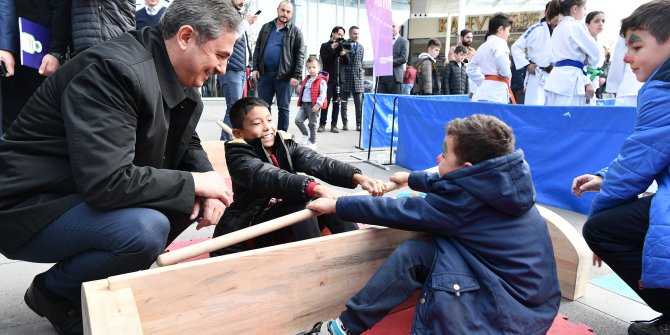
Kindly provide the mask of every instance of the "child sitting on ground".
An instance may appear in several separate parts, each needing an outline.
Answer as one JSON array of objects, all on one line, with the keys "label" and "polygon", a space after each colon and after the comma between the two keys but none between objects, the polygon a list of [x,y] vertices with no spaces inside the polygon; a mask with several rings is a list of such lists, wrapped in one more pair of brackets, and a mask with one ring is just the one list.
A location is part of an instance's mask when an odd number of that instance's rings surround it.
[{"label": "child sitting on ground", "polygon": [[[327,183],[341,187],[355,188],[357,184],[374,195],[382,195],[385,190],[385,182],[368,178],[362,174],[360,170],[350,165],[322,156],[310,149],[295,143],[288,134],[282,131],[276,131],[268,105],[261,98],[247,97],[237,101],[231,108],[231,120],[235,139],[225,143],[225,155],[234,194],[233,203],[227,208],[214,232],[214,238],[304,209],[307,202],[314,198],[324,197],[337,198],[341,192],[317,183],[311,176],[317,177]],[[316,218],[312,218],[287,228],[294,240],[301,240],[320,236],[320,225],[326,226],[333,234],[357,229],[357,224],[341,220],[336,215],[323,215]],[[263,247],[283,242],[280,233],[270,233],[254,239],[255,247]],[[247,250],[246,243],[239,244],[213,252],[211,256],[215,256]],[[300,171],[307,175],[298,175]]]},{"label": "child sitting on ground", "polygon": [[469,90],[468,85],[468,78],[466,72],[466,67],[464,61],[467,55],[467,49],[463,46],[460,45],[455,48],[454,53],[455,60],[449,61],[444,68],[443,79],[442,94],[447,95],[458,95],[467,94]]},{"label": "child sitting on ground", "polygon": [[306,207],[325,214],[334,213],[342,219],[400,229],[433,233],[431,241],[406,240],[392,253],[361,290],[346,303],[346,310],[336,319],[316,324],[307,334],[361,334],[386,316],[389,311],[409,299],[415,291],[422,290],[415,312],[412,334],[546,334],[558,312],[560,293],[551,241],[545,221],[535,206],[535,194],[528,164],[524,160],[522,150],[514,151],[514,138],[511,128],[496,118],[486,115],[474,115],[464,119],[455,119],[448,124],[439,160],[438,173],[416,172],[399,172],[391,176],[391,181],[401,184],[408,183],[413,190],[427,193],[426,197],[399,198],[350,196],[337,199],[317,199]]},{"label": "child sitting on ground", "polygon": [[[320,114],[320,110],[327,110],[327,84],[329,76],[328,72],[319,72],[321,67],[319,60],[315,57],[311,55],[306,62],[306,66],[308,74],[303,81],[300,90],[299,98],[297,104],[300,108],[294,122],[301,132],[303,136],[301,144],[313,150],[317,150],[316,141],[316,135],[317,125]],[[309,133],[304,124],[306,119],[309,119],[308,128],[309,126]]]}]

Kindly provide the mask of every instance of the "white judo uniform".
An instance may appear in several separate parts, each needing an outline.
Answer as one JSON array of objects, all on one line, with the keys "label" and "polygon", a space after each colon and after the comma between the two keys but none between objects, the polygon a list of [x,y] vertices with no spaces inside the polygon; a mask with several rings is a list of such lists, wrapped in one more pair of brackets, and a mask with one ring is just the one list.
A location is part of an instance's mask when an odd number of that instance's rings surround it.
[{"label": "white judo uniform", "polygon": [[644,83],[638,81],[629,64],[623,62],[623,60],[627,52],[627,48],[623,37],[619,37],[611,56],[611,63],[607,81],[606,92],[616,94],[615,105],[622,106],[637,106],[637,98],[638,92]]},{"label": "white judo uniform", "polygon": [[600,63],[600,48],[594,38],[590,35],[584,22],[576,21],[572,16],[565,16],[554,30],[551,38],[552,52],[552,61],[555,65],[545,83],[546,105],[556,105],[573,106],[586,105],[585,86],[592,81],[583,73],[583,69],[572,66],[559,66],[559,61],[571,60],[594,66]]},{"label": "white judo uniform", "polygon": [[485,101],[509,104],[509,87],[505,82],[484,79],[487,75],[511,78],[511,64],[509,56],[510,50],[505,40],[495,35],[491,35],[487,39],[477,50],[476,54],[467,66],[466,71],[471,83],[474,87],[469,88],[473,94],[472,101]]},{"label": "white judo uniform", "polygon": [[528,65],[532,62],[538,66],[534,73],[527,73],[524,85],[526,89],[524,105],[545,105],[545,96],[544,87],[548,73],[542,69],[547,67],[552,64],[552,57],[551,36],[549,28],[546,22],[541,22],[531,27],[515,41],[511,48],[511,52],[516,68],[520,69]]}]

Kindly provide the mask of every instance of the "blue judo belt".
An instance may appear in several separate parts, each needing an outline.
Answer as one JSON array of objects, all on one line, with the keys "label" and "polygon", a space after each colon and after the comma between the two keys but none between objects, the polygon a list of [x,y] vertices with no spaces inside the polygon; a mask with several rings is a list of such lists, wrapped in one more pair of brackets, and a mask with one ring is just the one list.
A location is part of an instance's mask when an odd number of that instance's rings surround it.
[{"label": "blue judo belt", "polygon": [[576,60],[564,59],[566,60],[561,60],[555,63],[555,67],[562,67],[569,66],[577,68],[582,71],[583,74],[586,75],[586,73],[584,70],[584,63]]}]

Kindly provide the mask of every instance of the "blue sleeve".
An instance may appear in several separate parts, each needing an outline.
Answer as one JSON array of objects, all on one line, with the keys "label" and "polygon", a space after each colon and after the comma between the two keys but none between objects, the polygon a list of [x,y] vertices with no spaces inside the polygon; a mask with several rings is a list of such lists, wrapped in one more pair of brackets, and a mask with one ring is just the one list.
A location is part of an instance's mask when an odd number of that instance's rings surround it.
[{"label": "blue sleeve", "polygon": [[415,171],[411,172],[408,180],[408,186],[413,190],[421,192],[428,193],[432,184],[436,181],[440,179],[439,174],[437,173],[430,173],[422,171]]},{"label": "blue sleeve", "polygon": [[670,114],[666,111],[670,105],[670,83],[653,83],[641,92],[640,102],[636,124],[634,131],[624,142],[619,154],[605,171],[601,170],[601,173],[606,172],[600,192],[596,195],[592,204],[590,216],[607,209],[615,207],[627,202],[646,190],[656,175],[667,169],[670,162]]},{"label": "blue sleeve", "polygon": [[13,52],[19,52],[14,48],[18,43],[18,34],[18,24],[13,0],[0,0],[0,50],[12,51]]},{"label": "blue sleeve", "polygon": [[404,230],[425,232],[447,236],[454,235],[460,227],[460,222],[450,214],[438,209],[439,200],[436,195],[429,194],[425,197],[405,197],[397,199],[389,197],[353,196],[339,197],[336,203],[336,213],[343,220],[382,226]]}]

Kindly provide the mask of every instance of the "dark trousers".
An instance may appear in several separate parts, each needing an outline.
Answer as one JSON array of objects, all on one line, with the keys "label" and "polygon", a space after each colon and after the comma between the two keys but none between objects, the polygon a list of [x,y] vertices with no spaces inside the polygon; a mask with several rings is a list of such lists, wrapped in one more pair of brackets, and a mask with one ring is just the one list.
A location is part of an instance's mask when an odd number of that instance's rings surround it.
[{"label": "dark trousers", "polygon": [[382,319],[395,307],[404,302],[412,296],[414,292],[421,289],[430,274],[436,250],[434,243],[420,240],[408,240],[401,243],[391,254],[360,291],[355,294],[346,304],[346,310],[340,314],[339,318],[352,334],[360,334],[369,329]]},{"label": "dark trousers", "polygon": [[401,83],[395,81],[394,76],[380,76],[378,82],[379,86],[377,89],[377,93],[394,94],[401,94]]},{"label": "dark trousers", "polygon": [[2,127],[4,133],[18,116],[18,115],[33,94],[46,78],[38,73],[39,70],[17,64],[15,67],[15,74],[11,77],[0,77],[2,93],[0,94],[3,98],[0,101],[2,104]]},{"label": "dark trousers", "polygon": [[287,131],[289,124],[289,108],[291,92],[290,80],[281,80],[277,78],[277,72],[267,72],[260,76],[258,83],[258,96],[265,101],[268,105],[272,106],[273,98],[276,94],[276,98],[278,109],[278,123],[277,130]]},{"label": "dark trousers", "polygon": [[[337,92],[337,87],[336,80],[328,82],[327,91],[327,97],[328,105],[331,109],[331,125],[335,127],[337,126],[338,118],[340,111],[340,98]],[[328,116],[327,110],[321,113],[320,120],[320,126],[325,126],[327,122]],[[347,115],[343,114],[343,124],[346,124],[347,120],[346,116]]]},{"label": "dark trousers", "polygon": [[349,95],[353,97],[355,107],[356,125],[357,128],[360,128],[362,119],[362,115],[363,93],[361,92],[342,92],[342,102],[341,106],[343,119],[343,124],[347,124],[347,120],[346,116],[348,111],[348,103]]},{"label": "dark trousers", "polygon": [[603,211],[589,218],[583,229],[583,235],[591,250],[613,269],[652,309],[670,317],[670,290],[664,289],[640,289],[638,285],[642,271],[642,251],[647,231],[649,227],[649,211],[653,196],[640,198],[626,204]]}]

